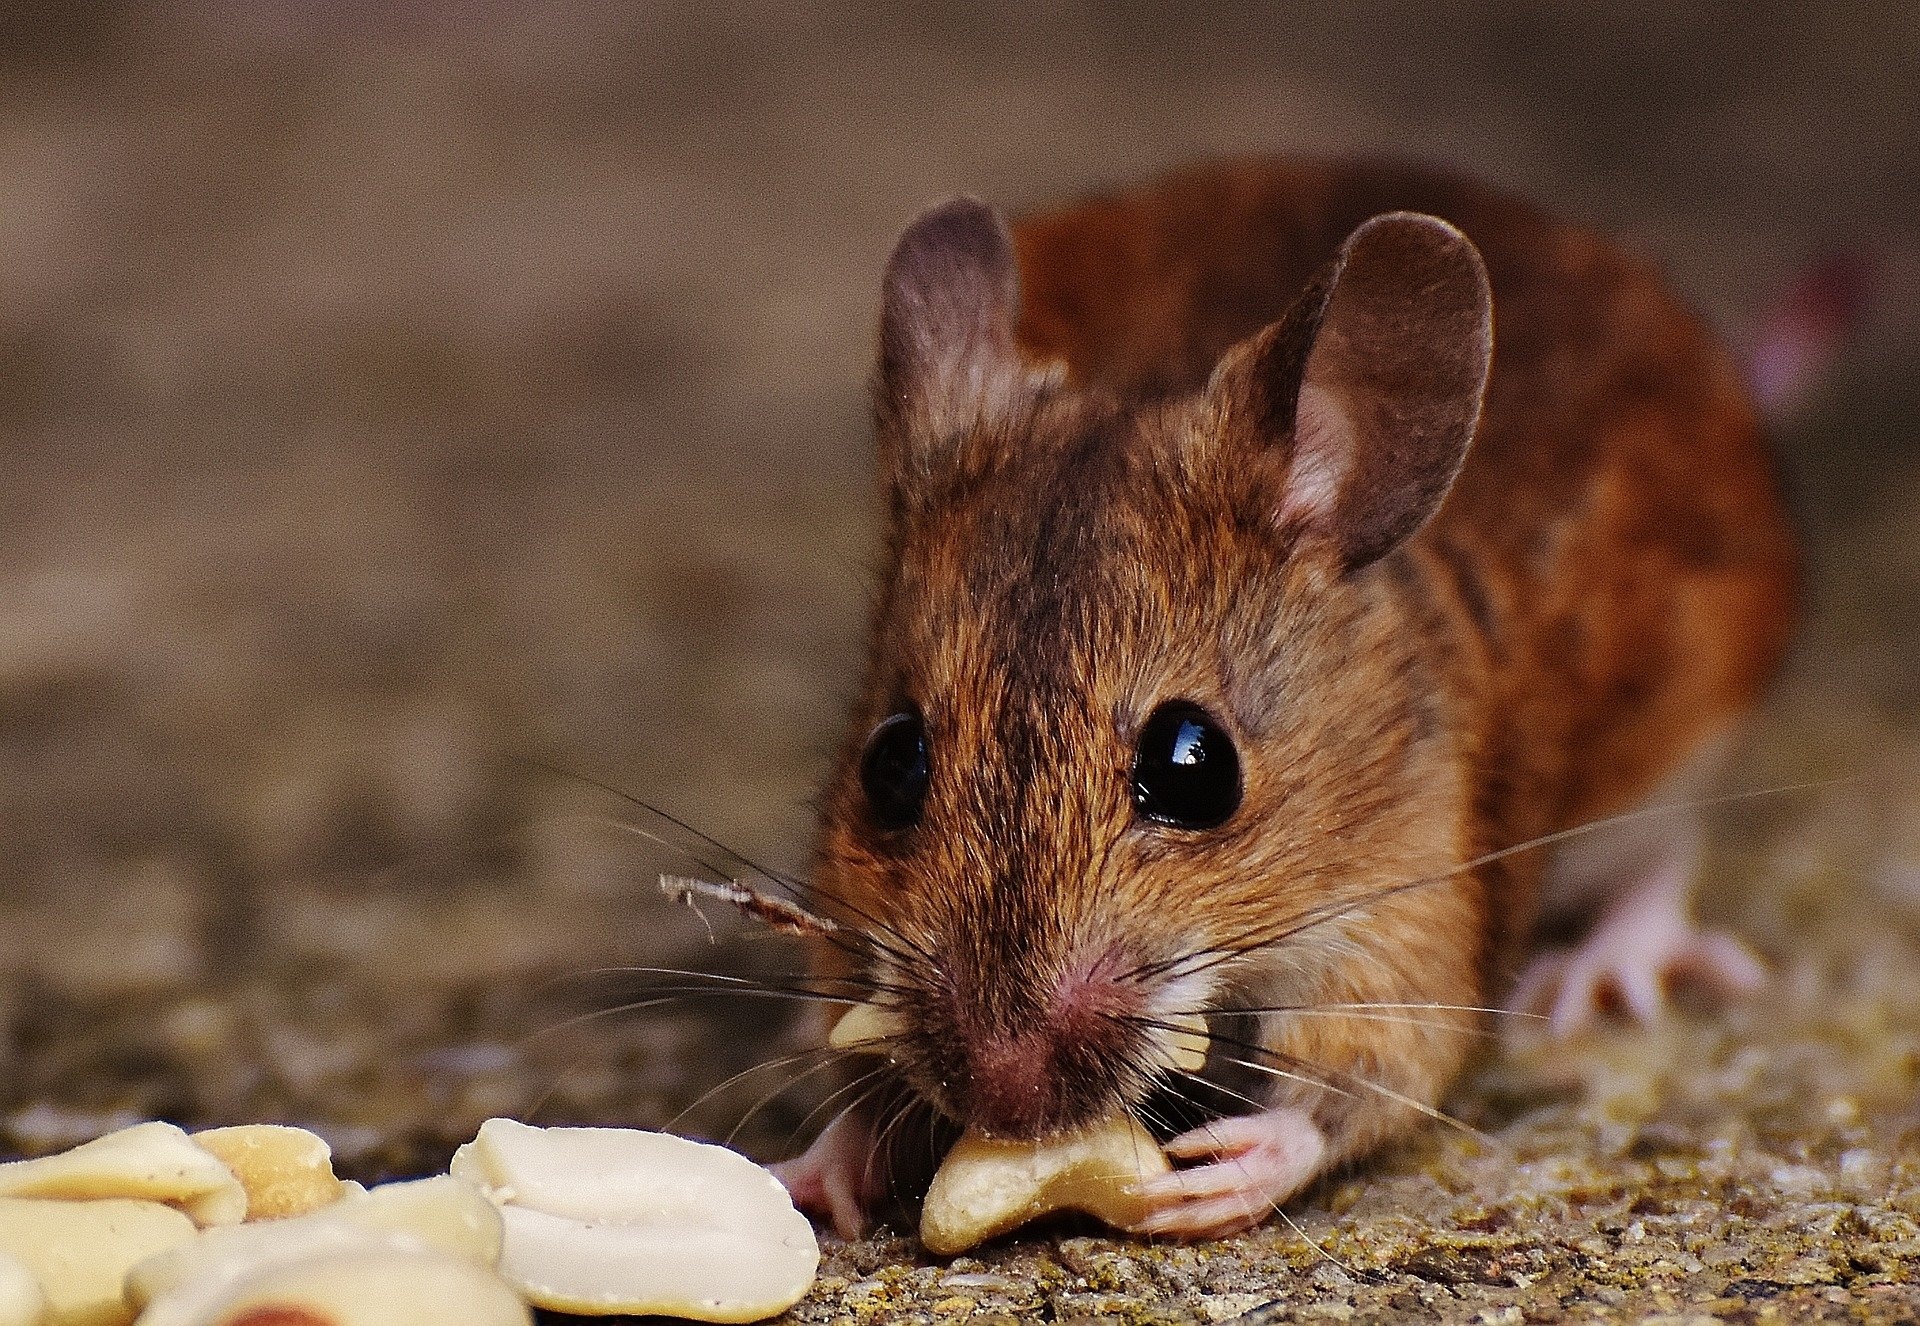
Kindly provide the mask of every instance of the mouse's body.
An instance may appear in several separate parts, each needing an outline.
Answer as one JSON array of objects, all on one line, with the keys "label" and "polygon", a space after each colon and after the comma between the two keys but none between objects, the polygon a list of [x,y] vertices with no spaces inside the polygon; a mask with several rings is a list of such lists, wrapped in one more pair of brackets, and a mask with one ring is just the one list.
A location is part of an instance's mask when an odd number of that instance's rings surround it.
[{"label": "mouse's body", "polygon": [[[1042,1136],[1142,1102],[1179,1067],[1182,1030],[1214,1018],[1214,1070],[1240,1059],[1245,1114],[1172,1139],[1170,1154],[1204,1162],[1161,1179],[1144,1231],[1203,1236],[1252,1223],[1327,1166],[1371,1149],[1437,1100],[1465,1061],[1481,1007],[1507,997],[1544,908],[1575,904],[1598,918],[1581,950],[1536,962],[1522,993],[1571,1028],[1608,992],[1649,1014],[1663,977],[1685,968],[1735,986],[1755,978],[1750,957],[1687,921],[1693,817],[1651,817],[1602,852],[1493,854],[1691,785],[1768,681],[1790,631],[1796,551],[1758,419],[1732,360],[1644,264],[1503,194],[1435,172],[1373,164],[1267,162],[1212,166],[1006,227],[965,200],[928,213],[900,241],[886,275],[876,396],[889,537],[866,686],[826,807],[816,901],[870,941],[866,962],[828,951],[821,971],[874,989],[888,1056],[909,1088],[955,1122],[992,1135]],[[783,1172],[797,1195],[850,1229],[873,1191],[874,1110],[859,1108]]]}]

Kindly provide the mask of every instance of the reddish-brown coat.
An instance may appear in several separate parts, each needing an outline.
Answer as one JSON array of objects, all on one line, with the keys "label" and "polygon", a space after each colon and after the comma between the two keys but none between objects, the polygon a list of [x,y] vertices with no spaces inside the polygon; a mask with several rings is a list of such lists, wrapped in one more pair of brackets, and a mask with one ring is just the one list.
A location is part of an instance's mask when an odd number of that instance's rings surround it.
[{"label": "reddish-brown coat", "polygon": [[[1475,841],[1489,850],[1629,808],[1700,741],[1750,709],[1771,676],[1793,630],[1798,546],[1756,412],[1733,360],[1650,267],[1591,231],[1553,219],[1518,199],[1461,177],[1395,163],[1253,161],[1203,166],[1123,194],[1023,219],[1013,229],[1022,282],[1020,338],[1030,356],[1066,363],[1073,379],[1133,395],[1198,390],[1225,349],[1279,317],[1355,226],[1379,213],[1409,209],[1457,224],[1484,255],[1496,299],[1494,371],[1473,450],[1445,505],[1404,551],[1440,610],[1429,626],[1435,658],[1453,654],[1467,750],[1477,752]],[[1530,869],[1507,869],[1497,914],[1521,921],[1531,915]]]},{"label": "reddish-brown coat", "polygon": [[[1079,1122],[1144,1089],[1138,1029],[1066,1036],[1051,1003],[1101,954],[1150,965],[1193,945],[1249,949],[1223,968],[1239,996],[1336,1003],[1475,1005],[1497,998],[1533,923],[1540,852],[1457,875],[1462,860],[1626,808],[1754,703],[1782,652],[1793,618],[1796,549],[1758,422],[1730,359],[1648,268],[1598,237],[1494,191],[1434,172],[1371,164],[1255,162],[1212,166],[1016,224],[1018,371],[999,361],[1010,273],[979,279],[946,340],[928,335],[910,261],[890,269],[877,414],[891,519],[865,692],[827,802],[816,880],[822,905],[896,950],[883,970],[906,1029],[891,1048],[910,1083],[950,1115],[994,1114],[1026,1132]],[[1494,365],[1476,443],[1439,512],[1404,544],[1356,571],[1327,542],[1273,520],[1284,501],[1285,448],[1253,437],[1257,405],[1221,357],[1282,316],[1356,225],[1395,209],[1432,213],[1455,223],[1483,253],[1494,294]],[[1156,702],[1194,698],[1228,719],[1244,749],[1246,801],[1230,823],[1208,834],[1165,833],[1135,822],[1126,781],[1134,734]],[[1435,1101],[1464,1061],[1466,1013],[1421,1018],[1293,1017],[1274,1048],[1337,1082],[1362,1077],[1420,1101]],[[924,712],[935,756],[925,822],[904,834],[876,831],[860,799],[858,753],[874,722],[905,705]],[[1310,1110],[1329,1137],[1328,1163],[1370,1149],[1409,1117],[1387,1097],[1281,1080],[1266,1098]],[[1024,1107],[969,1079],[972,1068],[1029,1043],[1053,1047]],[[855,972],[837,951],[822,972]]]}]

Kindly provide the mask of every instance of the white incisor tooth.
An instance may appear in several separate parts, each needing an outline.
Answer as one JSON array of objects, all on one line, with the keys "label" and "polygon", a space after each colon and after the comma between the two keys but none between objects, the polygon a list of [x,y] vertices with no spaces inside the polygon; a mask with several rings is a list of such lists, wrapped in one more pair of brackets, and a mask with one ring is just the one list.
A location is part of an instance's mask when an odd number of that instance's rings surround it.
[{"label": "white incisor tooth", "polygon": [[1075,1132],[1039,1142],[994,1140],[969,1131],[954,1146],[935,1175],[922,1208],[921,1240],[935,1255],[951,1255],[1056,1211],[1080,1211],[1116,1227],[1127,1228],[1147,1213],[1134,1188],[1140,1180],[1172,1169],[1160,1146],[1131,1115],[1122,1112]]},{"label": "white incisor tooth", "polygon": [[0,1165],[0,1196],[74,1199],[125,1198],[162,1202],[179,1208],[201,1226],[239,1223],[247,1214],[247,1192],[230,1167],[210,1152],[198,1146],[177,1125],[161,1122],[147,1122],[114,1132],[58,1154]]},{"label": "white incisor tooth", "polygon": [[877,1051],[881,1044],[900,1033],[900,1019],[892,1009],[870,1002],[853,1005],[838,1021],[828,1035],[829,1048],[844,1050],[872,1047]]},{"label": "white incisor tooth", "polygon": [[578,1313],[658,1314],[714,1322],[751,1322],[776,1315],[797,1302],[812,1284],[820,1253],[813,1229],[772,1174],[734,1151],[665,1134],[617,1128],[540,1128],[493,1118],[453,1157],[452,1173],[479,1184],[500,1207],[506,1232],[499,1270],[533,1305]]},{"label": "white incisor tooth", "polygon": [[1169,1061],[1172,1068],[1185,1072],[1199,1072],[1204,1066],[1210,1043],[1209,1027],[1203,1015],[1191,1013],[1173,1015],[1165,1019],[1167,1038],[1171,1053]]},{"label": "white incisor tooth", "polygon": [[123,1298],[123,1283],[130,1268],[151,1255],[196,1239],[198,1232],[192,1220],[178,1210],[158,1202],[117,1198],[84,1199],[0,1197],[0,1251],[28,1267],[46,1300],[43,1320],[51,1326],[125,1326],[135,1315]]}]

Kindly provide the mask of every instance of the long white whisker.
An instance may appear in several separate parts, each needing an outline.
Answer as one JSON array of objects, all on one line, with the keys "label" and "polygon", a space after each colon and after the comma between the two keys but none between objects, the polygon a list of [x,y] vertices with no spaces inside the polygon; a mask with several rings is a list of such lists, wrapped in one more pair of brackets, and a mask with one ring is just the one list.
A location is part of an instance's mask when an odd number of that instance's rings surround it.
[{"label": "long white whisker", "polygon": [[1137,980],[1168,973],[1184,976],[1198,974],[1256,949],[1280,943],[1311,928],[1343,919],[1373,904],[1418,888],[1431,886],[1520,853],[1541,849],[1570,839],[1648,818],[1703,810],[1761,798],[1829,788],[1856,781],[1849,776],[1746,790],[1682,802],[1645,806],[1572,826],[1482,854],[1436,875],[1422,877],[1373,890],[1365,896],[1327,909],[1311,910],[1286,922],[1272,934],[1253,929],[1234,939],[1169,960],[1144,965],[1127,974],[1126,979]]}]

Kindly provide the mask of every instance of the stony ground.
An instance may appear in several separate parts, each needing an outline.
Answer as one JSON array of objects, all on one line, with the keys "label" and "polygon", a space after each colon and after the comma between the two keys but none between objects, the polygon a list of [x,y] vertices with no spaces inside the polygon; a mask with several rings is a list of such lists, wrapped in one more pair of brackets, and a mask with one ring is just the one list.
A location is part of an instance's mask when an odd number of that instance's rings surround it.
[{"label": "stony ground", "polygon": [[706,998],[586,1017],[634,998],[633,965],[779,974],[789,951],[659,900],[653,875],[688,865],[669,826],[592,781],[644,797],[778,867],[804,863],[811,795],[849,688],[873,534],[861,402],[875,276],[893,231],[922,201],[962,187],[1023,207],[1199,155],[1275,148],[1412,151],[1476,169],[1632,236],[1736,341],[1791,270],[1837,244],[1879,254],[1883,295],[1844,364],[1781,433],[1812,545],[1808,631],[1734,781],[1751,789],[1839,779],[1718,811],[1706,904],[1768,956],[1776,980],[1756,1002],[1546,1048],[1510,1032],[1449,1106],[1478,1136],[1438,1128],[1296,1203],[1291,1226],[1204,1248],[1153,1247],[1056,1229],[940,1266],[897,1237],[835,1247],[796,1320],[1798,1320],[1920,1317],[1920,991],[1920,486],[1915,155],[1920,34],[1903,6],[1588,7],[1550,21],[1523,4],[1432,9],[1411,3],[1321,6],[1278,23],[1265,6],[1226,6],[1203,26],[1172,5],[955,7],[412,7],[403,21],[340,5],[51,6],[0,15],[0,933],[0,1143],[42,1152],[136,1118],[310,1123],[362,1178],[432,1169],[489,1114],[677,1126],[772,1154],[794,1144],[816,1099],[765,1064],[802,1045],[783,1008]]}]

